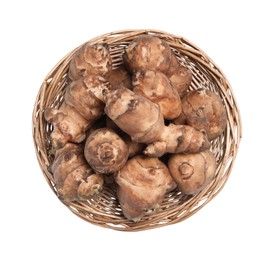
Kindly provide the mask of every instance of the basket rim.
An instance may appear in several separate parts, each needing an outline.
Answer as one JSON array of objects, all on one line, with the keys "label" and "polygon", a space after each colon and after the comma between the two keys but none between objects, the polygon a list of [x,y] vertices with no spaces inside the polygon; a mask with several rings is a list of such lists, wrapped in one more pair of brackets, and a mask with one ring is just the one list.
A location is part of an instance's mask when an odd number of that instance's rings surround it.
[{"label": "basket rim", "polygon": [[[194,214],[203,207],[217,195],[222,189],[226,183],[234,164],[242,137],[242,126],[240,113],[236,99],[231,86],[226,76],[216,64],[212,61],[208,55],[194,44],[183,37],[172,34],[164,31],[152,29],[132,29],[130,30],[120,30],[103,34],[87,41],[70,52],[66,55],[52,68],[43,81],[41,85],[35,101],[32,117],[32,133],[36,156],[43,174],[49,186],[57,194],[52,176],[48,174],[50,166],[50,162],[47,152],[44,148],[46,144],[46,134],[40,129],[40,125],[44,123],[42,116],[44,108],[47,105],[46,100],[46,95],[48,90],[48,86],[52,86],[55,81],[59,83],[65,74],[64,71],[67,70],[70,60],[74,53],[84,44],[88,42],[106,42],[110,45],[118,42],[144,34],[153,34],[159,37],[163,37],[175,40],[171,42],[173,48],[178,47],[184,55],[197,62],[206,69],[211,74],[214,81],[219,85],[225,102],[231,106],[231,110],[228,110],[228,118],[234,119],[232,122],[228,121],[228,126],[225,132],[224,138],[232,140],[226,145],[224,153],[224,160],[221,161],[220,170],[217,169],[217,173],[222,178],[219,186],[207,193],[208,187],[199,193],[192,199],[187,200],[184,205],[187,206],[186,212],[181,212],[180,215],[176,214],[176,218],[172,217],[171,221],[165,223],[155,224],[148,220],[142,222],[126,224],[129,223],[125,220],[123,224],[120,219],[120,226],[116,220],[114,224],[110,224],[110,218],[107,223],[97,216],[98,221],[94,221],[88,217],[88,218],[79,210],[87,205],[80,203],[69,203],[63,202],[73,213],[92,224],[117,230],[128,231],[137,231],[160,227],[180,222],[186,219]],[[166,210],[163,215],[164,219],[167,218],[168,213]],[[93,212],[94,216],[97,213]],[[231,156],[225,156],[226,154]]]}]

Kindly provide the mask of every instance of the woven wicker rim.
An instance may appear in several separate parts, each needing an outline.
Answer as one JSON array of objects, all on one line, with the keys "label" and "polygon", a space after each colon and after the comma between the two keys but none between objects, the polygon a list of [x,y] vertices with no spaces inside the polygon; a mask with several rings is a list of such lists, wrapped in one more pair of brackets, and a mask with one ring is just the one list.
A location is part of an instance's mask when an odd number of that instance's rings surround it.
[{"label": "woven wicker rim", "polygon": [[[215,197],[221,190],[224,186],[231,172],[238,150],[240,141],[242,136],[241,121],[238,107],[231,87],[227,79],[220,69],[215,64],[203,51],[187,40],[182,37],[176,36],[163,31],[153,30],[123,30],[102,35],[89,41],[90,43],[106,42],[109,44],[114,68],[118,67],[122,62],[122,53],[129,42],[139,35],[143,35],[148,34],[156,36],[166,41],[170,46],[180,62],[191,70],[193,75],[192,83],[189,89],[207,88],[219,94],[226,108],[228,121],[225,132],[219,137],[212,142],[212,151],[215,153],[218,165],[216,171],[216,176],[213,182],[207,187],[199,193],[194,196],[186,196],[177,190],[171,192],[166,195],[158,213],[151,216],[147,216],[137,223],[127,220],[122,214],[120,206],[114,190],[107,185],[101,194],[86,202],[62,202],[75,214],[81,218],[93,224],[117,230],[128,231],[137,231],[160,227],[180,222],[193,215]],[[59,107],[62,101],[64,92],[67,85],[67,71],[72,55],[82,46],[78,46],[57,63],[55,67],[51,70],[45,78],[40,88],[34,105],[32,127],[36,155],[43,174],[47,182],[57,196],[57,193],[50,168],[53,159],[49,152],[49,136],[52,130],[52,126],[45,121],[43,114],[45,109],[52,106]]]}]

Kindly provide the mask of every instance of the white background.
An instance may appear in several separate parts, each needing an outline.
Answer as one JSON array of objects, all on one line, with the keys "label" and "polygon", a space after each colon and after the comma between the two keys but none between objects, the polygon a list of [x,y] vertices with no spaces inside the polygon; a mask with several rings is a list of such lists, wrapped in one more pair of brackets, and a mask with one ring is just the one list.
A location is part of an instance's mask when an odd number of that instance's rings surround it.
[{"label": "white background", "polygon": [[[272,259],[271,244],[272,225],[271,204],[271,149],[272,145],[271,124],[271,69],[272,53],[271,26],[272,22],[270,1],[261,0],[257,1],[177,1],[82,1],[50,1],[11,1],[0,1],[0,26],[1,30],[0,67],[0,116],[1,122],[0,135],[1,139],[0,146],[0,186],[1,209],[0,220],[0,259],[170,259],[247,259]],[[31,129],[31,117],[35,99],[41,84],[46,75],[63,56],[85,41],[108,32],[125,29],[152,29],[150,28],[169,32],[187,38],[207,53],[226,75],[231,84],[240,108],[243,126],[243,137],[235,164],[229,180],[218,196],[196,214],[185,221],[178,224],[143,232],[126,233],[94,226],[80,219],[60,203],[47,184],[38,165],[35,155]]]}]

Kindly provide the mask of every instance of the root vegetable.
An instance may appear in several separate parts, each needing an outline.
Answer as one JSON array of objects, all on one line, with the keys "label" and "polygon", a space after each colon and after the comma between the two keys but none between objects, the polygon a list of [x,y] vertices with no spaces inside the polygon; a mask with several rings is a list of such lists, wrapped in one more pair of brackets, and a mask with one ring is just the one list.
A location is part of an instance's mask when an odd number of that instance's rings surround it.
[{"label": "root vegetable", "polygon": [[165,164],[161,162],[158,158],[150,158],[138,155],[127,161],[126,165],[119,171],[115,174],[115,178],[117,185],[117,193],[122,210],[125,217],[136,222],[140,220],[143,216],[156,212],[160,205],[164,197],[165,193],[174,189],[176,185],[169,173],[168,169]]},{"label": "root vegetable", "polygon": [[180,115],[181,111],[181,101],[178,93],[175,87],[174,89],[166,75],[161,72],[157,71],[153,71],[147,70],[149,71],[144,71],[138,72],[134,75],[132,83],[133,85],[133,90],[136,94],[141,95],[147,98],[160,106],[161,112],[164,118],[170,120],[176,118]]},{"label": "root vegetable", "polygon": [[54,161],[52,165],[52,171],[54,179],[58,193],[60,199],[65,201],[88,200],[94,195],[98,193],[102,190],[103,184],[103,177],[100,175],[94,173],[91,168],[85,160],[83,152],[83,148],[77,144],[67,143],[63,148],[58,150],[56,153]]},{"label": "root vegetable", "polygon": [[132,89],[132,83],[131,78],[129,74],[125,69],[124,67],[120,67],[112,71],[108,79],[109,83],[110,81],[111,86],[113,89],[125,87],[125,88]]},{"label": "root vegetable", "polygon": [[165,126],[163,118],[158,105],[150,101],[144,97],[140,96],[129,90],[124,88],[111,91],[105,92],[105,99],[106,103],[105,110],[106,114],[111,118],[118,127],[131,136],[132,140],[139,143],[149,144],[145,150],[145,153],[149,156],[159,157],[168,152],[183,152],[192,153],[201,151],[211,146],[204,134],[200,131],[188,126],[183,126],[173,125]]},{"label": "root vegetable", "polygon": [[64,97],[64,101],[59,109],[53,108],[46,109],[44,114],[45,118],[48,122],[53,124],[54,128],[53,132],[51,134],[51,138],[53,150],[61,148],[69,141],[79,143],[85,139],[85,131],[103,114],[104,104],[101,99],[103,99],[102,90],[105,86],[105,80],[100,77],[89,76],[72,82],[67,88]]},{"label": "root vegetable", "polygon": [[177,91],[180,97],[183,97],[186,93],[191,83],[192,79],[192,75],[191,71],[187,68],[183,66],[180,65],[180,68],[175,71],[169,78],[170,81],[173,87],[176,88]]},{"label": "root vegetable", "polygon": [[105,43],[101,43],[95,44],[87,43],[80,47],[74,55],[71,60],[69,67],[68,75],[71,80],[77,80],[82,77],[85,77],[89,75],[98,76],[102,76],[107,79],[110,74],[112,66],[112,62],[110,54],[108,45]]},{"label": "root vegetable", "polygon": [[177,125],[171,124],[164,128],[159,139],[155,142],[148,145],[144,151],[144,154],[153,157],[160,157],[166,153],[166,152],[171,153],[195,153],[206,150],[210,147],[210,143],[204,133],[192,127],[185,125]]},{"label": "root vegetable", "polygon": [[206,131],[209,140],[213,140],[223,133],[226,127],[227,121],[226,111],[224,106],[221,100],[218,95],[211,91],[206,89],[199,89],[192,91],[188,92],[182,99],[182,113],[178,118],[174,120],[174,123],[179,124],[179,123],[183,124],[185,123],[198,129],[202,129]]},{"label": "root vegetable", "polygon": [[176,88],[181,98],[185,94],[188,88],[191,83],[192,79],[192,72],[187,68],[181,64],[179,62],[174,54],[172,54],[172,56],[170,64],[169,69],[166,73],[173,87]]},{"label": "root vegetable", "polygon": [[157,70],[165,73],[169,70],[169,66],[172,56],[171,50],[168,44],[164,41],[157,37],[146,35],[144,36],[139,36],[132,41],[127,47],[123,56],[124,63],[126,68],[132,73],[138,71],[153,70]]},{"label": "root vegetable", "polygon": [[215,175],[216,167],[216,163],[215,158],[212,152],[208,150],[202,152],[194,154],[174,154],[170,156],[168,163],[169,170],[173,178],[177,184],[179,189],[186,194],[194,194],[204,189],[211,182]]},{"label": "root vegetable", "polygon": [[127,144],[116,134],[113,130],[105,128],[100,128],[90,134],[86,141],[84,150],[84,154],[87,161],[92,168],[96,172],[105,174],[115,172],[124,166],[128,158],[129,153]]},{"label": "root vegetable", "polygon": [[125,133],[122,137],[123,141],[124,140],[128,147],[129,153],[128,157],[130,158],[143,152],[143,151],[146,146],[146,145],[142,143],[138,143],[134,141],[132,141],[130,136],[126,134]]}]

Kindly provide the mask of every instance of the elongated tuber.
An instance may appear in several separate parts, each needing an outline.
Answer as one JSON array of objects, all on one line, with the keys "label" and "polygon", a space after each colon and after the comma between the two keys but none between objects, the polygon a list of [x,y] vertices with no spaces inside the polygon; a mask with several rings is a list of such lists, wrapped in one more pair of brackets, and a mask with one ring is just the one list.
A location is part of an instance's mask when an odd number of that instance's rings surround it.
[{"label": "elongated tuber", "polygon": [[163,72],[147,70],[149,71],[140,71],[135,74],[132,82],[133,86],[133,90],[136,94],[141,95],[147,98],[153,102],[159,105],[162,114],[164,118],[170,120],[176,118],[180,115],[181,111],[181,101],[178,93],[176,89],[172,87],[170,81]]},{"label": "elongated tuber", "polygon": [[118,127],[131,136],[132,140],[141,143],[149,144],[145,150],[146,155],[155,157],[159,157],[168,152],[172,153],[173,152],[180,153],[178,152],[195,153],[206,149],[211,146],[205,135],[200,131],[189,126],[183,126],[173,125],[165,126],[163,118],[159,106],[142,96],[136,94],[128,89],[123,88],[116,90],[105,92],[105,100],[106,104],[105,109],[106,114],[113,120]]},{"label": "elongated tuber", "polygon": [[83,141],[86,136],[85,132],[103,113],[104,107],[102,90],[105,86],[105,81],[103,78],[95,76],[88,76],[88,77],[79,79],[79,80],[71,82],[67,88],[64,97],[64,101],[59,109],[53,108],[46,109],[44,114],[45,118],[48,122],[53,124],[54,128],[51,134],[51,138],[53,150],[61,148],[69,141],[79,143]]},{"label": "elongated tuber", "polygon": [[125,87],[126,88],[132,89],[132,82],[131,77],[127,71],[126,71],[124,67],[119,67],[119,68],[112,70],[112,71],[108,79],[109,83],[111,84],[111,88],[113,89]]},{"label": "elongated tuber", "polygon": [[173,121],[177,124],[183,124],[185,123],[198,129],[202,129],[206,131],[209,140],[213,140],[223,133],[224,129],[226,128],[227,120],[226,111],[224,106],[221,100],[218,95],[211,91],[206,89],[200,89],[188,92],[182,99],[182,112],[180,116]]},{"label": "elongated tuber", "polygon": [[161,162],[158,158],[149,158],[144,156],[138,155],[127,161],[126,165],[119,171],[115,175],[115,179],[118,186],[117,189],[117,193],[124,216],[129,219],[134,221],[138,221],[145,215],[154,213],[159,207],[164,197],[165,193],[174,189],[176,185],[169,173],[168,169],[165,164]]},{"label": "elongated tuber", "polygon": [[177,184],[179,189],[186,194],[194,194],[200,191],[206,187],[211,182],[215,175],[216,165],[215,157],[211,151],[207,150],[202,152],[194,154],[174,154],[170,156],[168,163],[169,170],[173,178]]},{"label": "elongated tuber", "polygon": [[164,128],[159,139],[155,142],[148,145],[144,151],[144,154],[153,157],[160,157],[166,153],[166,152],[171,153],[195,153],[206,150],[210,147],[210,143],[204,133],[190,126],[184,125],[177,125],[171,124]]},{"label": "elongated tuber", "polygon": [[72,58],[69,67],[68,75],[71,80],[77,80],[82,77],[85,77],[90,75],[97,76],[101,76],[105,78],[108,78],[111,72],[112,66],[112,62],[110,54],[108,45],[105,43],[101,43],[95,44],[87,43],[80,47],[77,51]]},{"label": "elongated tuber", "polygon": [[172,56],[171,50],[168,44],[164,41],[157,37],[147,35],[143,36],[139,36],[134,39],[127,47],[123,56],[124,63],[127,69],[132,73],[139,71],[152,70],[156,70],[160,71],[164,73],[168,71],[170,63]]},{"label": "elongated tuber", "polygon": [[122,168],[125,164],[128,158],[129,152],[127,144],[116,134],[113,130],[105,128],[100,128],[90,134],[86,141],[84,150],[84,154],[87,161],[92,168],[96,172],[105,174],[115,172]]},{"label": "elongated tuber", "polygon": [[84,157],[83,151],[83,147],[76,144],[67,143],[63,148],[59,149],[56,153],[54,161],[52,165],[52,171],[54,179],[58,193],[60,199],[65,201],[88,200],[94,195],[98,193],[102,190],[103,184],[103,178],[101,175],[95,174],[91,168],[88,164]]}]

